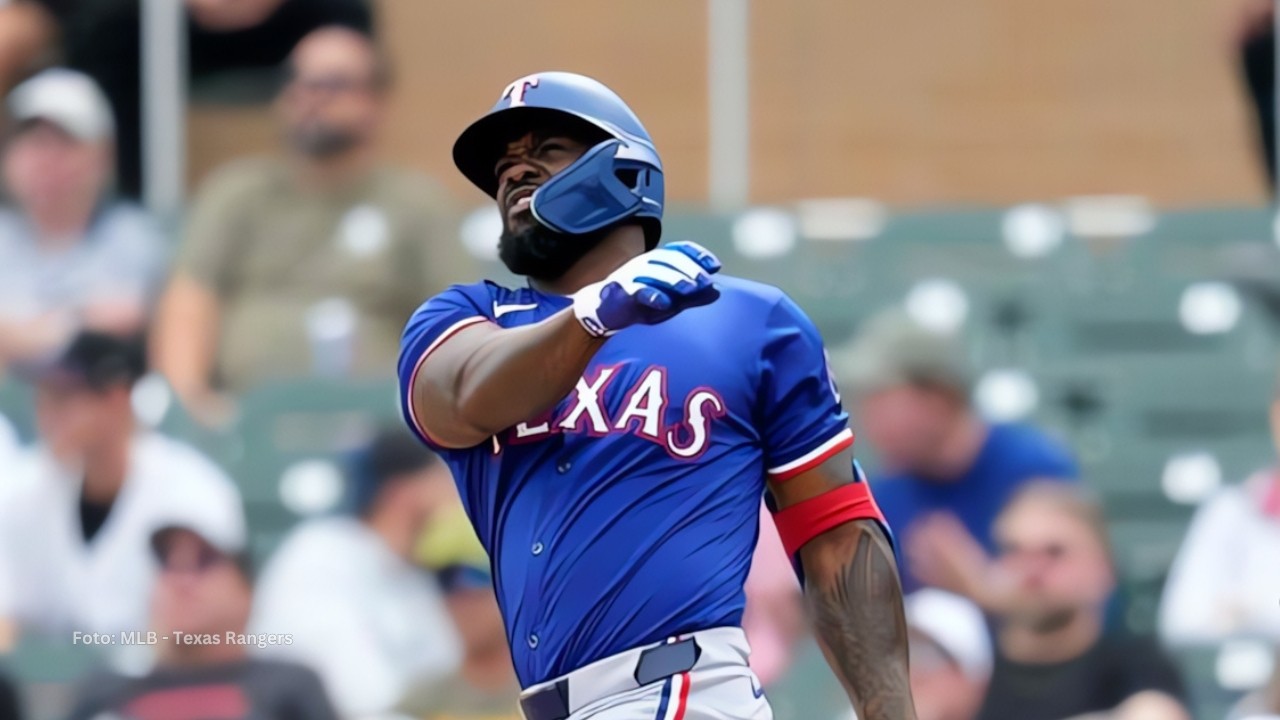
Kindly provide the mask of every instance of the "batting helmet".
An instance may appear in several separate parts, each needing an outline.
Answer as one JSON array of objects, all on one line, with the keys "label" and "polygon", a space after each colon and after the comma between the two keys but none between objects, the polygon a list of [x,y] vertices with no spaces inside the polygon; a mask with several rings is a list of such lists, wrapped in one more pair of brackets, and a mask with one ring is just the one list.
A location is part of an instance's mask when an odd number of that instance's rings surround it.
[{"label": "batting helmet", "polygon": [[509,84],[490,111],[463,131],[452,148],[455,165],[475,185],[495,199],[499,182],[493,173],[496,162],[506,151],[506,144],[523,131],[549,119],[577,119],[599,130],[604,140],[590,148],[580,158],[539,187],[532,195],[530,208],[535,219],[551,229],[568,234],[584,234],[633,218],[642,222],[650,249],[658,243],[664,201],[662,165],[650,135],[633,112],[618,95],[600,82],[585,76],[564,72],[545,72],[525,76]]}]

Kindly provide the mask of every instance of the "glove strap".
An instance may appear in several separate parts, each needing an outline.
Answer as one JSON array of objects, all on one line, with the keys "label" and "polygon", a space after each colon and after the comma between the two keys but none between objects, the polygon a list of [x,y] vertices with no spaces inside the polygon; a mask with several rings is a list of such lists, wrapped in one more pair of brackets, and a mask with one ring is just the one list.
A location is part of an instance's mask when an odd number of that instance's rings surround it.
[{"label": "glove strap", "polygon": [[616,334],[617,330],[606,328],[601,322],[598,316],[601,302],[600,294],[604,284],[602,281],[585,287],[573,294],[573,312],[575,317],[586,332],[593,337],[608,337]]}]

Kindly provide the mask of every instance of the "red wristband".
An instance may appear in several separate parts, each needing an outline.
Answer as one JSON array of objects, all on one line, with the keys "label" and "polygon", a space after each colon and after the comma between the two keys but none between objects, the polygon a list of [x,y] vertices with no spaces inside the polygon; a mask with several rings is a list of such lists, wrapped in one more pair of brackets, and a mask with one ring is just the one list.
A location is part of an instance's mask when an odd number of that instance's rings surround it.
[{"label": "red wristband", "polygon": [[789,555],[794,555],[808,542],[818,535],[847,522],[862,519],[874,519],[887,528],[887,524],[872,495],[867,482],[853,482],[785,508],[774,514],[774,520],[783,544]]}]

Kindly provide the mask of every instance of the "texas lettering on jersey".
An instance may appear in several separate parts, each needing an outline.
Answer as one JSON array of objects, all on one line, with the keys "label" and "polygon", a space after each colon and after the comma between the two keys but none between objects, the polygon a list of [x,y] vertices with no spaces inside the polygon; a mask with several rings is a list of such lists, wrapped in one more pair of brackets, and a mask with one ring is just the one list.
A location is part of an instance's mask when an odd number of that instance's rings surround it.
[{"label": "texas lettering on jersey", "polygon": [[698,629],[740,625],[745,602],[743,588],[758,530],[758,515],[767,481],[783,482],[852,445],[852,435],[829,373],[820,335],[798,307],[778,289],[718,274],[719,299],[655,325],[630,327],[604,342],[571,391],[550,410],[502,431],[473,448],[445,448],[431,441],[412,404],[415,376],[437,346],[477,322],[510,329],[544,321],[569,307],[570,298],[485,282],[454,287],[424,303],[405,327],[399,369],[402,409],[409,426],[447,462],[473,526],[493,565],[495,592],[502,610],[518,679],[526,688],[625,650]]},{"label": "texas lettering on jersey", "polygon": [[650,366],[626,393],[620,407],[610,409],[603,400],[612,381],[620,375],[618,365],[598,367],[592,377],[581,377],[561,410],[549,412],[533,420],[520,423],[505,433],[505,443],[520,444],[539,441],[557,433],[584,433],[591,436],[602,437],[611,433],[628,433],[659,444],[676,460],[694,460],[709,446],[712,422],[726,413],[725,400],[711,387],[697,387],[679,404],[682,414],[677,422],[667,422],[670,403],[668,396],[667,369],[657,366]]}]

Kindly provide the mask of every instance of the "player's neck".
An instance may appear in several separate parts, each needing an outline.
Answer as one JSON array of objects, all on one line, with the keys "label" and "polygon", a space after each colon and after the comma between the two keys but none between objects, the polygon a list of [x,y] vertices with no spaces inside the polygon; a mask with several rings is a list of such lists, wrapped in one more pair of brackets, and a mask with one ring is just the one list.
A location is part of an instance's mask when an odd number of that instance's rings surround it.
[{"label": "player's neck", "polygon": [[601,280],[630,260],[644,252],[646,247],[643,229],[638,225],[625,225],[615,229],[606,236],[563,275],[552,281],[530,279],[531,286],[544,293],[560,295],[569,295],[590,284]]}]

